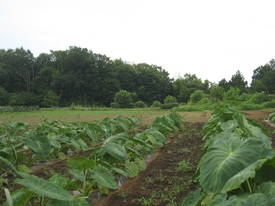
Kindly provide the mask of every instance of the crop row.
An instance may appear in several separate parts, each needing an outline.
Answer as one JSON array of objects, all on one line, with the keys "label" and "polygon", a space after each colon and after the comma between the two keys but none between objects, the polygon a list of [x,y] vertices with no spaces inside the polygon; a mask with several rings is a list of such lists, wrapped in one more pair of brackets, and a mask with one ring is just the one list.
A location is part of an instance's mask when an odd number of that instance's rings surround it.
[{"label": "crop row", "polygon": [[265,131],[260,128],[257,123],[251,121],[242,116],[239,111],[227,105],[217,109],[209,120],[205,125],[203,130],[204,134],[204,148],[203,155],[199,163],[196,178],[200,186],[197,190],[189,194],[180,206],[198,206],[202,205],[211,206],[236,206],[253,205],[270,206],[275,205],[275,154],[271,144],[271,139]]},{"label": "crop row", "polygon": [[[172,113],[166,116],[157,117],[151,126],[146,129],[140,125],[140,121],[136,118],[128,118],[120,117],[113,119],[107,118],[99,122],[87,123],[62,123],[55,121],[44,121],[40,123],[35,127],[31,127],[23,123],[15,122],[9,124],[1,125],[0,130],[1,146],[0,144],[1,183],[3,190],[1,196],[1,200],[4,206],[26,206],[30,205],[34,206],[38,205],[43,206],[87,206],[91,200],[95,195],[106,194],[111,190],[118,189],[120,185],[124,182],[126,178],[135,176],[147,166],[144,157],[152,152],[166,143],[168,134],[181,129],[181,118],[177,113]],[[39,164],[46,165],[50,165],[51,161],[59,163],[62,168],[57,171],[51,168],[45,169],[39,176],[34,175],[33,168]]]}]

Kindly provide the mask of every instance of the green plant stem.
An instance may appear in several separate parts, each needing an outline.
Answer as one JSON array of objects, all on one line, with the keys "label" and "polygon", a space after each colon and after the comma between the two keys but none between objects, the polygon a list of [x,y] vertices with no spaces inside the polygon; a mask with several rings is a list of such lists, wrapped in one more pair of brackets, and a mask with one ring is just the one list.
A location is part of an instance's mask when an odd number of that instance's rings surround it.
[{"label": "green plant stem", "polygon": [[251,193],[253,193],[249,180],[246,181],[250,194]]}]

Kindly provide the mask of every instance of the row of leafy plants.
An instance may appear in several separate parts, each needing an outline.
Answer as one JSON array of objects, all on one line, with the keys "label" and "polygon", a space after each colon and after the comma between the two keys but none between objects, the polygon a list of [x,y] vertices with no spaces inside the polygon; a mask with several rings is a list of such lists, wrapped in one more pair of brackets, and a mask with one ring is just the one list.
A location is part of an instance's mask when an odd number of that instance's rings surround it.
[{"label": "row of leafy plants", "polygon": [[205,125],[203,130],[204,134],[203,155],[199,163],[195,178],[199,185],[199,189],[189,194],[182,203],[181,206],[198,206],[202,205],[211,206],[236,206],[253,205],[270,206],[275,205],[275,154],[271,144],[271,140],[268,136],[265,131],[260,128],[257,123],[247,120],[238,110],[228,105],[217,108],[209,120]]},{"label": "row of leafy plants", "polygon": [[[181,127],[181,118],[177,113],[172,113],[166,116],[156,118],[152,125],[146,129],[141,127],[139,119],[132,117],[128,118],[120,117],[113,119],[107,118],[99,122],[93,122],[63,123],[56,121],[44,121],[40,123],[34,128],[24,123],[15,122],[1,125],[0,130],[1,145],[0,146],[0,162],[1,166],[0,171],[0,178],[2,187],[1,200],[4,206],[26,206],[30,205],[49,206],[86,206],[96,196],[100,196],[118,188],[127,178],[136,176],[142,170],[147,166],[144,157],[163,145],[167,142],[167,136],[172,132],[179,130]],[[50,170],[49,174],[35,175],[33,169],[33,165],[46,164],[50,161],[55,161],[59,164],[64,165],[61,173],[54,170]]]},{"label": "row of leafy plants", "polygon": [[269,114],[268,119],[270,121],[275,124],[275,112],[273,112]]}]

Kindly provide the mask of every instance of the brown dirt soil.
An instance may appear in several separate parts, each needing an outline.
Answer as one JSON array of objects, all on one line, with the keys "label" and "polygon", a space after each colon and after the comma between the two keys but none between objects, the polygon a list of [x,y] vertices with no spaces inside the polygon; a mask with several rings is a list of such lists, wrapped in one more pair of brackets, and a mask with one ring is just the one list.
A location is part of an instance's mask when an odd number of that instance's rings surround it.
[{"label": "brown dirt soil", "polygon": [[[196,184],[192,182],[192,178],[195,173],[198,162],[200,158],[201,144],[201,136],[200,132],[202,128],[203,123],[185,123],[184,130],[171,137],[171,143],[165,146],[159,150],[158,155],[138,177],[129,180],[118,190],[111,193],[104,199],[98,202],[95,206],[144,206],[148,205],[161,206],[174,206],[180,203],[187,194],[188,192],[193,190],[196,188]],[[188,167],[179,167],[179,162],[187,163]]]},{"label": "brown dirt soil", "polygon": [[268,114],[272,112],[272,110],[254,110],[252,111],[242,111],[242,115],[243,113],[248,119],[261,120],[266,119],[268,115]]}]

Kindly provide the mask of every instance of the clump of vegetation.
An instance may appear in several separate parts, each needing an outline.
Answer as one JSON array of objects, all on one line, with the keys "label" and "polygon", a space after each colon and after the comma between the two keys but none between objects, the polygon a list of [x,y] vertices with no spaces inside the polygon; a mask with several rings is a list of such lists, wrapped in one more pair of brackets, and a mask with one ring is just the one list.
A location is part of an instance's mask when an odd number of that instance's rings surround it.
[{"label": "clump of vegetation", "polygon": [[187,172],[192,170],[192,168],[193,167],[189,166],[188,162],[187,162],[184,160],[183,160],[178,163],[178,167],[176,169],[177,172]]},{"label": "clump of vegetation", "polygon": [[118,106],[120,108],[129,108],[133,107],[133,98],[134,94],[125,90],[122,90],[118,91],[115,95],[114,100],[115,101],[113,102],[117,104],[114,106]]},{"label": "clump of vegetation", "polygon": [[151,106],[152,107],[161,107],[161,105],[162,105],[160,101],[154,101]]},{"label": "clump of vegetation", "polygon": [[190,97],[190,101],[193,103],[198,103],[205,95],[203,91],[201,90],[196,90],[196,91],[192,93]]},{"label": "clump of vegetation", "polygon": [[144,108],[148,106],[142,101],[138,101],[134,103],[134,107],[137,108]]},{"label": "clump of vegetation", "polygon": [[248,120],[235,108],[227,105],[217,107],[215,111],[203,128],[204,138],[204,151],[198,167],[197,178],[201,187],[188,195],[181,205],[188,206],[197,206],[204,205],[209,206],[234,205],[248,205],[252,204],[259,205],[269,205],[266,203],[274,204],[274,190],[275,184],[274,179],[274,175],[266,175],[275,173],[275,155],[273,152],[271,138],[267,136],[265,132],[258,126]]}]

